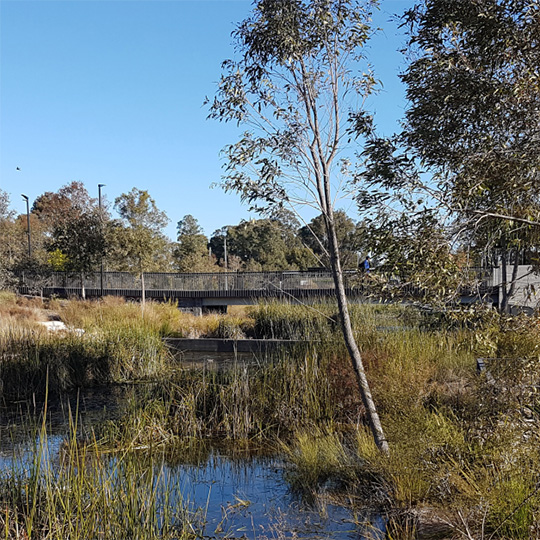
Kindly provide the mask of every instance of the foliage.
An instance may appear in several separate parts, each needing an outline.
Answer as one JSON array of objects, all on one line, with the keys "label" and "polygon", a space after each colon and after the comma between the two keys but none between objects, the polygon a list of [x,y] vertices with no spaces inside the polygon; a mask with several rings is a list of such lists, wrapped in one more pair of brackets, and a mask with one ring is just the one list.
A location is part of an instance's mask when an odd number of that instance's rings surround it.
[{"label": "foliage", "polygon": [[[518,0],[481,0],[474,2],[463,0],[430,0],[407,12],[403,22],[410,27],[410,48],[415,56],[403,76],[410,106],[406,114],[405,128],[401,140],[425,166],[436,173],[438,197],[455,215],[468,243],[474,245],[483,257],[493,257],[502,264],[504,274],[508,264],[518,264],[519,255],[537,243],[539,229],[527,222],[539,222],[540,202],[538,198],[540,155],[540,84],[536,66],[540,65],[540,12],[537,3]],[[507,308],[507,297],[512,292],[510,276],[503,276],[503,309]],[[506,215],[508,219],[499,219],[496,215]],[[523,221],[512,221],[512,216]]]},{"label": "foliage", "polygon": [[120,216],[120,222],[112,222],[109,227],[108,236],[110,244],[110,257],[121,270],[127,270],[139,274],[150,271],[160,271],[168,266],[167,253],[167,241],[161,231],[169,221],[164,212],[158,209],[155,202],[146,191],[133,188],[129,193],[123,194],[115,199],[115,206]]},{"label": "foliage", "polygon": [[[365,240],[365,232],[362,224],[355,224],[351,218],[342,210],[338,210],[334,214],[336,232],[342,263],[344,268],[358,268],[358,258],[361,253],[367,256],[368,250]],[[329,241],[325,226],[324,215],[322,214],[313,219],[299,230],[299,235],[302,243],[310,249],[315,255],[321,266],[328,267],[330,263],[329,258]]]},{"label": "foliage", "polygon": [[379,298],[407,300],[430,306],[435,309],[444,309],[450,307],[458,310],[463,290],[469,290],[471,295],[481,299],[477,286],[479,283],[475,272],[468,270],[468,261],[465,255],[454,250],[447,232],[441,224],[436,211],[425,209],[419,212],[402,212],[397,215],[382,211],[368,225],[365,230],[366,240],[378,262],[377,269],[378,275],[369,280],[370,293]]},{"label": "foliage", "polygon": [[97,209],[97,199],[91,197],[82,182],[75,181],[60,188],[57,193],[51,192],[46,192],[36,198],[30,211],[37,216],[41,222],[45,224],[47,232],[51,232],[55,227],[63,225],[64,221],[72,220],[76,218],[81,214],[87,212],[91,212]]},{"label": "foliage", "polygon": [[63,272],[67,271],[68,256],[61,251],[58,247],[53,251],[49,252],[47,262],[51,267],[53,271]]},{"label": "foliage", "polygon": [[215,264],[215,259],[208,254],[208,240],[198,222],[193,216],[188,214],[181,220],[177,224],[177,244],[174,250],[174,257],[176,261],[176,267],[181,272],[205,272],[212,271]]},{"label": "foliage", "polygon": [[54,227],[52,239],[50,243],[50,249],[52,253],[59,252],[66,258],[62,259],[57,256],[56,260],[63,262],[65,271],[83,274],[96,270],[104,255],[106,249],[103,223],[99,212],[82,210],[72,216],[67,216]]}]

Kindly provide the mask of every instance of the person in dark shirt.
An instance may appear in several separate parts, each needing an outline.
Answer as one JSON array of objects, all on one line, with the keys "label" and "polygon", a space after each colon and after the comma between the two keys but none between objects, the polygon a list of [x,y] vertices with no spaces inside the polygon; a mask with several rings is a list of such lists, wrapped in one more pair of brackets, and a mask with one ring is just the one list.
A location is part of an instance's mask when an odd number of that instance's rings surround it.
[{"label": "person in dark shirt", "polygon": [[363,263],[363,269],[366,273],[370,271],[371,266],[371,262],[369,256],[367,256]]}]

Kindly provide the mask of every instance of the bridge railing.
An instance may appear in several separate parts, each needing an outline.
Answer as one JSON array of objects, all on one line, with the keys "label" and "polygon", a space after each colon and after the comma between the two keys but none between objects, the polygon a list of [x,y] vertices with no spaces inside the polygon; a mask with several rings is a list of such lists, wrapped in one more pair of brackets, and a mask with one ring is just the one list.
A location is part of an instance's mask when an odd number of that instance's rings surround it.
[{"label": "bridge railing", "polygon": [[[330,289],[334,288],[332,274],[328,271],[304,272],[238,272],[204,273],[191,274],[187,273],[144,273],[145,289],[150,290],[207,291],[221,291],[234,290],[239,292],[254,290]],[[142,285],[140,276],[125,272],[103,272],[103,290],[139,290]],[[81,287],[81,276],[63,272],[54,272],[51,277],[50,287],[62,289],[74,289]],[[101,289],[101,275],[98,271],[84,275],[83,281],[85,289]]]},{"label": "bridge railing", "polygon": [[[229,291],[241,295],[245,292],[248,296],[251,291],[264,291],[272,295],[272,292],[314,290],[325,291],[335,289],[331,271],[314,271],[238,272],[200,273],[144,273],[144,279],[146,291],[167,291],[218,292]],[[103,277],[104,295],[110,290],[112,295],[124,291],[140,291],[142,287],[141,277],[128,272],[104,272]],[[20,285],[30,289],[33,285],[40,289],[58,289],[73,292],[81,288],[81,277],[70,273],[53,272],[46,284],[33,284],[31,279],[27,276]],[[490,270],[471,268],[466,268],[462,288],[480,291],[493,287],[493,278]],[[345,288],[359,290],[370,284],[357,271],[348,271],[344,274]],[[95,272],[86,274],[83,279],[85,289],[101,290],[101,273]],[[399,286],[400,280],[393,276],[385,276],[375,273],[373,277]]]}]

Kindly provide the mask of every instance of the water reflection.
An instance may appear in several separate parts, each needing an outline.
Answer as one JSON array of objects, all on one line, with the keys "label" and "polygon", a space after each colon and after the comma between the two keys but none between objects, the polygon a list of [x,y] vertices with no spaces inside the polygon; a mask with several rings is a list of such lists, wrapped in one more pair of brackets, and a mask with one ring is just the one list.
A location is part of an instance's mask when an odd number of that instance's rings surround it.
[{"label": "water reflection", "polygon": [[[380,518],[375,517],[372,524],[367,526],[369,533],[363,532],[362,518],[353,514],[350,510],[331,503],[320,503],[315,507],[306,505],[291,493],[284,477],[285,463],[280,456],[243,456],[210,447],[196,454],[190,453],[188,462],[180,456],[140,454],[141,468],[147,467],[156,481],[157,498],[163,504],[176,504],[181,499],[199,518],[206,538],[293,539],[320,539],[353,540],[384,538],[382,534],[373,535],[373,530],[385,528]],[[116,387],[70,395],[48,405],[45,429],[40,433],[43,404],[20,404],[16,407],[0,410],[0,470],[4,473],[15,472],[23,475],[37,455],[41,456],[42,463],[53,468],[58,466],[64,443],[73,418],[77,417],[77,432],[82,436],[90,434],[95,423],[121,415],[130,391],[121,387]],[[110,456],[108,463],[112,471],[117,465],[116,458]]]}]

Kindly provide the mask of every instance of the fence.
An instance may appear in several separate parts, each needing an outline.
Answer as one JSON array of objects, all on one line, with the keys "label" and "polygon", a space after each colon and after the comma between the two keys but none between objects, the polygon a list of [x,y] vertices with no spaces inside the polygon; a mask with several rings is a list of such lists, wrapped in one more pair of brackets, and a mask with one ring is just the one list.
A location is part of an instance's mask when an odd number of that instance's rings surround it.
[{"label": "fence", "polygon": [[[282,291],[296,295],[324,295],[335,288],[331,271],[319,270],[315,271],[244,272],[198,273],[144,273],[145,288],[149,296],[181,297],[210,297],[215,293],[218,297],[265,296],[273,296]],[[54,272],[45,278],[41,276],[21,276],[20,292],[41,292],[45,294],[78,294],[81,288],[81,276],[72,273]],[[405,284],[394,276],[384,276],[375,272],[371,279],[366,281],[365,275],[354,271],[345,271],[344,276],[344,287],[352,294],[362,294],[366,287],[375,291],[378,285],[392,286],[403,293]],[[103,293],[130,296],[139,296],[142,288],[141,277],[128,272],[103,272]],[[466,267],[463,271],[463,280],[459,293],[463,295],[480,295],[488,293],[493,287],[493,273],[489,270]],[[84,275],[82,279],[85,291],[93,296],[101,294],[101,275],[98,271]],[[422,291],[417,287],[409,286],[409,294],[419,296]]]},{"label": "fence", "polygon": [[[192,274],[186,273],[144,273],[145,290],[174,291],[236,291],[240,294],[244,291],[264,290],[321,289],[333,289],[334,285],[331,271],[319,271],[315,272],[249,272],[203,273]],[[140,276],[125,272],[103,272],[103,290],[140,290],[142,285]],[[46,282],[44,288],[65,289],[76,289],[81,287],[81,276],[62,272],[54,272]],[[101,289],[101,275],[98,271],[83,275],[84,289]],[[32,278],[28,277],[24,280],[27,287],[33,285]]]}]

